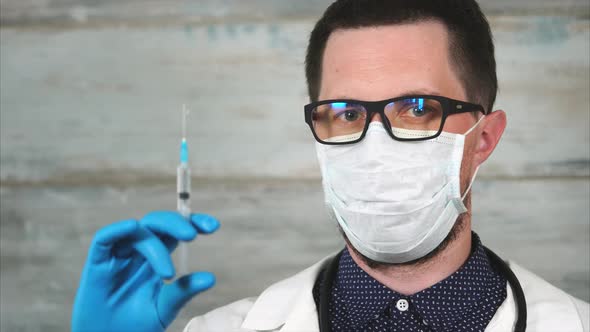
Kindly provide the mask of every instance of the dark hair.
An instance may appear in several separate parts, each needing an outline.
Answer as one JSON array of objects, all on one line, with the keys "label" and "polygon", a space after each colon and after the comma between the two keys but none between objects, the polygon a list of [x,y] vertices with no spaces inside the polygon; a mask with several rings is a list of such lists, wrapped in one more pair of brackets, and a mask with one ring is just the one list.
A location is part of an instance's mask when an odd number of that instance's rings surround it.
[{"label": "dark hair", "polygon": [[475,0],[338,0],[329,6],[312,31],[309,41],[306,58],[306,76],[310,101],[317,101],[319,97],[323,56],[329,36],[334,30],[413,23],[430,20],[438,20],[447,27],[449,34],[449,52],[451,60],[467,94],[468,101],[481,104],[488,112],[492,111],[498,88],[493,40],[489,24]]}]

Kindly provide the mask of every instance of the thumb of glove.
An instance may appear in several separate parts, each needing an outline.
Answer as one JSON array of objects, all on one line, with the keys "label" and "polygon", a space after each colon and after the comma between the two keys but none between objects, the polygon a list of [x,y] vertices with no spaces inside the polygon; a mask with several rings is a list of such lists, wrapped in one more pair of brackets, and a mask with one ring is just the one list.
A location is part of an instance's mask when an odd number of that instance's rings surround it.
[{"label": "thumb of glove", "polygon": [[198,272],[184,276],[169,284],[164,285],[161,290],[158,297],[157,308],[160,320],[164,328],[168,327],[175,318],[184,305],[193,297],[199,293],[212,287],[215,283],[215,276],[209,272]]}]

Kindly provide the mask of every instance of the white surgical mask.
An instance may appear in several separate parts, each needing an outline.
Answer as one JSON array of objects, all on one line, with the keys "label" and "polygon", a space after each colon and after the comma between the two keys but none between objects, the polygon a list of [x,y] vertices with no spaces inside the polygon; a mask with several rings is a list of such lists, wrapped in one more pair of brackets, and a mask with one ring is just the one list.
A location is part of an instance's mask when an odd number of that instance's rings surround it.
[{"label": "white surgical mask", "polygon": [[[317,154],[322,174],[326,203],[333,211],[337,221],[351,243],[360,253],[375,261],[391,263],[402,263],[421,258],[436,248],[450,232],[458,216],[467,211],[463,201],[475,177],[476,170],[464,195],[460,194],[460,171],[465,138],[479,123],[483,117],[463,135],[444,132],[432,140],[404,142],[393,140],[387,133],[380,122],[371,123],[363,140],[355,144],[334,146],[316,143]],[[394,132],[407,130],[391,128]]]}]

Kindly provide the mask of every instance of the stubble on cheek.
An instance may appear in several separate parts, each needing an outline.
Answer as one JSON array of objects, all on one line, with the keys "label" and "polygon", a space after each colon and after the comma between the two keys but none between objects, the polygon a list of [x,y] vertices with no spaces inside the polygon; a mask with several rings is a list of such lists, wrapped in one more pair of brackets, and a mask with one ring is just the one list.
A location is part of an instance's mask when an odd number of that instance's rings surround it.
[{"label": "stubble on cheek", "polygon": [[[463,155],[460,168],[460,183],[461,195],[465,195],[465,190],[468,188],[473,176],[475,169],[473,166],[473,162],[476,144],[478,144],[474,136],[471,140],[466,138],[465,143]],[[465,205],[470,210],[470,206]]]}]

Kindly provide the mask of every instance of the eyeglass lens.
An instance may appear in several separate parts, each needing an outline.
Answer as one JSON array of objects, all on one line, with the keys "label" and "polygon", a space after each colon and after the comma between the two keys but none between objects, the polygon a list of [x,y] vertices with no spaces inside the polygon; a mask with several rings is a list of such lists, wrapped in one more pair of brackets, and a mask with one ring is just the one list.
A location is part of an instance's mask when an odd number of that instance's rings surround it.
[{"label": "eyeglass lens", "polygon": [[[438,133],[441,126],[443,115],[443,107],[438,100],[427,98],[409,98],[388,103],[384,109],[384,114],[391,126],[392,132],[395,137],[406,139],[422,139],[434,136]],[[328,104],[319,105],[312,110],[312,125],[317,137],[323,142],[348,142],[358,140],[362,134],[368,119],[368,113],[364,105],[346,102],[333,102]]]}]

